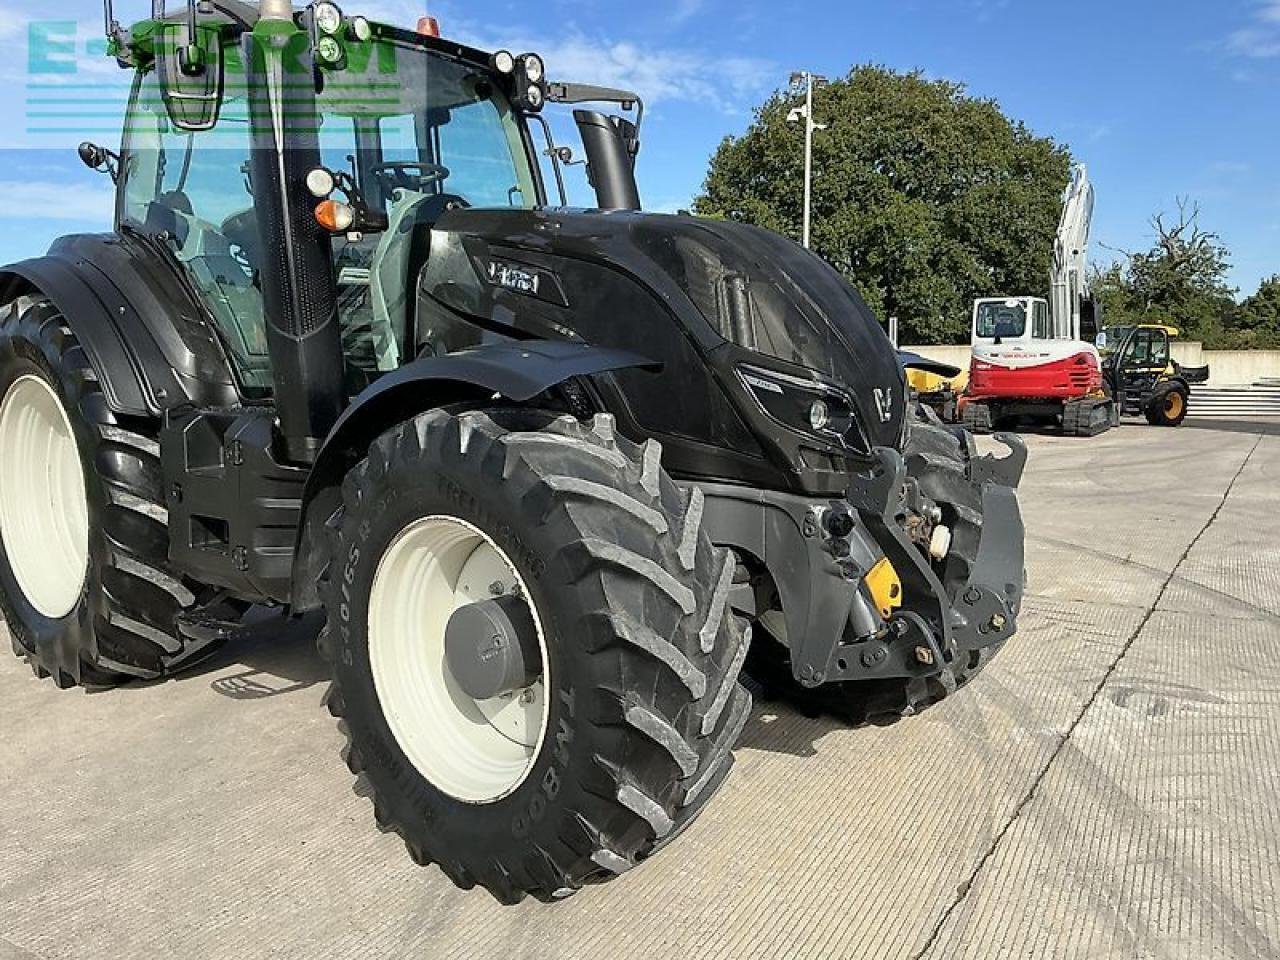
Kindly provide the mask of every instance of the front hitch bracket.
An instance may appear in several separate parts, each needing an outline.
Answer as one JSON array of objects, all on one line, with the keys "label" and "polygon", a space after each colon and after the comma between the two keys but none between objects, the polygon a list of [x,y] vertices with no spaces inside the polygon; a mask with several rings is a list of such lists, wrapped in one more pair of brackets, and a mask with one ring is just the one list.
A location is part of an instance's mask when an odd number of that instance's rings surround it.
[{"label": "front hitch bracket", "polygon": [[[807,688],[872,672],[877,676],[900,675],[929,675],[942,671],[953,647],[946,591],[924,557],[907,536],[897,519],[906,497],[907,469],[902,455],[892,448],[875,448],[869,467],[853,474],[844,500],[831,504],[832,511],[852,508],[897,571],[907,604],[890,622],[890,628],[882,638],[856,644],[842,644],[840,636],[806,635],[792,655],[795,679]],[[860,571],[849,570],[850,590],[856,589]],[[832,546],[840,543],[839,537],[832,539]]]},{"label": "front hitch bracket", "polygon": [[[909,494],[906,462],[898,450],[877,447],[868,468],[853,474],[844,500],[830,504],[827,514],[856,511],[860,521],[891,562],[902,583],[904,607],[889,618],[886,629],[875,636],[848,643],[845,637],[806,637],[792,657],[797,680],[806,687],[844,680],[895,677],[939,677],[944,683],[953,678],[952,665],[970,654],[1002,643],[1015,632],[1025,578],[1021,540],[1023,529],[1015,492],[1028,459],[1024,441],[1014,434],[1000,434],[995,438],[1011,451],[1004,457],[978,456],[970,436],[964,439],[969,452],[969,479],[982,489],[984,531],[972,579],[956,596],[951,598],[921,550],[910,541],[899,520]],[[828,536],[828,545],[840,565],[839,537]],[[866,572],[849,569],[845,576],[852,582]]]}]

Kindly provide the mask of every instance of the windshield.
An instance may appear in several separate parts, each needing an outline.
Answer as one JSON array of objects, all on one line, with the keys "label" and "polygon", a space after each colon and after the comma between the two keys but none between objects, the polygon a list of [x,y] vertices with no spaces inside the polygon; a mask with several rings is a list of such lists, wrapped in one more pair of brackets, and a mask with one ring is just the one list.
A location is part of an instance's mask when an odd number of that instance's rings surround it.
[{"label": "windshield", "polygon": [[318,102],[321,115],[321,150],[327,165],[334,169],[356,168],[357,180],[365,193],[388,205],[396,188],[422,193],[454,195],[474,207],[534,207],[539,201],[521,125],[507,98],[484,70],[417,46],[383,41],[362,48],[353,46],[346,69],[325,74]]},{"label": "windshield", "polygon": [[1119,326],[1107,328],[1100,332],[1095,344],[1101,353],[1108,354],[1112,353],[1120,348],[1134,328],[1133,326]]},{"label": "windshield", "polygon": [[1016,301],[994,301],[978,303],[975,325],[975,335],[982,339],[1005,338],[1019,338],[1025,335],[1027,322],[1027,312],[1023,303]]}]

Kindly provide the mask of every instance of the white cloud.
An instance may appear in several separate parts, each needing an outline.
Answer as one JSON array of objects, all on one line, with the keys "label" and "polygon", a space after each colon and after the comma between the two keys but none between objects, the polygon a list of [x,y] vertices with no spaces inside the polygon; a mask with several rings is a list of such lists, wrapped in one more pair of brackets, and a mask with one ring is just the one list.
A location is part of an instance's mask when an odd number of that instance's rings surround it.
[{"label": "white cloud", "polygon": [[674,24],[682,24],[701,13],[705,5],[705,0],[676,0],[674,10],[669,20]]},{"label": "white cloud", "polygon": [[103,178],[102,186],[34,181],[0,181],[0,194],[6,198],[0,206],[0,220],[22,220],[97,221],[105,226],[111,223],[113,210],[113,194],[109,179]]},{"label": "white cloud", "polygon": [[[729,112],[747,111],[757,95],[779,86],[779,67],[766,60],[738,57],[717,57],[707,51],[691,47],[653,46],[589,33],[567,23],[554,36],[496,29],[492,22],[478,23],[450,4],[432,2],[430,8],[446,37],[482,49],[536,50],[545,58],[551,79],[629,88],[642,96],[648,105],[675,100],[701,103]],[[374,0],[349,6],[378,21],[412,26],[423,13],[423,4],[414,0]],[[690,18],[701,9],[704,0],[677,0],[676,17]]]},{"label": "white cloud", "polygon": [[697,51],[648,47],[625,41],[619,42],[578,34],[541,46],[551,77],[628,88],[640,94],[650,106],[663,101],[684,101],[702,103],[726,111],[744,110],[753,96],[778,85],[775,66],[764,60],[735,57],[715,59]]},{"label": "white cloud", "polygon": [[1280,0],[1263,0],[1255,11],[1250,24],[1235,31],[1228,38],[1228,48],[1237,54],[1251,58],[1262,59],[1280,56]]}]

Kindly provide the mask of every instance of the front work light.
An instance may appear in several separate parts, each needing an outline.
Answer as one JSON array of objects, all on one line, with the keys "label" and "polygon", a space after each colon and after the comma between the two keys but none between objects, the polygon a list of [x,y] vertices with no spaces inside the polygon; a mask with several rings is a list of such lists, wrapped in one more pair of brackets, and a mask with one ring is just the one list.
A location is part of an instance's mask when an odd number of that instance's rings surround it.
[{"label": "front work light", "polygon": [[504,50],[500,50],[492,55],[492,66],[495,71],[503,75],[509,75],[514,73],[516,65],[515,57],[508,51]]},{"label": "front work light", "polygon": [[319,59],[324,63],[331,66],[340,64],[344,57],[344,51],[339,41],[332,36],[327,35],[320,38],[316,45],[316,53]]},{"label": "front work light", "polygon": [[313,10],[313,17],[316,27],[320,33],[329,36],[335,36],[341,31],[344,19],[341,9],[335,4],[331,2],[321,2],[314,5]]},{"label": "front work light", "polygon": [[541,84],[544,79],[546,74],[544,62],[541,57],[536,54],[526,54],[521,59],[521,61],[524,73],[531,84]]},{"label": "front work light", "polygon": [[336,180],[334,176],[327,168],[317,167],[308,173],[305,181],[307,189],[316,199],[327,199],[336,189]]},{"label": "front work light", "polygon": [[359,16],[351,18],[350,30],[353,37],[358,41],[362,43],[368,43],[372,38],[373,32],[371,24],[365,17]]}]

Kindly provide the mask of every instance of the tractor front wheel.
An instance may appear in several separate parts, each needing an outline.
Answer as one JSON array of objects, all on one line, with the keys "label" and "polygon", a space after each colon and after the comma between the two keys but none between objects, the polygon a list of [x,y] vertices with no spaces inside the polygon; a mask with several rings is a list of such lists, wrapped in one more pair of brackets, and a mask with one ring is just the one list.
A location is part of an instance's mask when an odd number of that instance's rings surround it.
[{"label": "tractor front wheel", "polygon": [[662,471],[657,443],[637,447],[615,434],[612,418],[600,416],[591,423],[523,411],[432,412],[383,434],[343,484],[343,505],[330,523],[332,553],[323,590],[329,615],[319,646],[335,673],[328,704],[349,734],[348,764],[367,779],[379,827],[400,834],[416,863],[435,863],[460,887],[484,886],[501,902],[561,899],[589,883],[606,881],[644,860],[683,829],[721,785],[733,760],[730,751],[749,714],[750,697],[738,681],[750,633],[727,609],[734,567],[726,551],[714,549],[702,529],[703,496],[680,490]]}]

